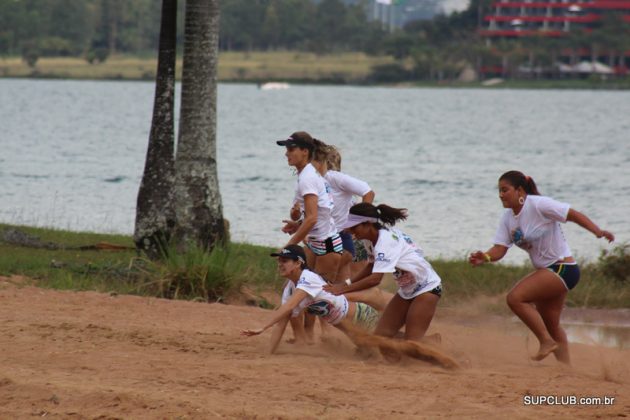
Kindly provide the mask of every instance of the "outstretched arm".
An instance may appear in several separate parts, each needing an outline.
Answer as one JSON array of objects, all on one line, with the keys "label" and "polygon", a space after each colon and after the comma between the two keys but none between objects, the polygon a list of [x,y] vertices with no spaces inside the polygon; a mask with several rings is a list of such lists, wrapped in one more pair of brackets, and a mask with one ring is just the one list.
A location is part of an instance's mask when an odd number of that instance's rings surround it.
[{"label": "outstretched arm", "polygon": [[335,295],[339,295],[371,288],[380,284],[385,273],[372,273],[373,264],[371,263],[364,267],[358,275],[353,279],[349,279],[351,284],[343,283],[338,283],[324,286],[324,290]]},{"label": "outstretched arm", "polygon": [[485,263],[489,263],[500,260],[504,257],[507,252],[508,248],[504,246],[495,244],[495,245],[485,252],[479,250],[474,252],[470,254],[469,258],[469,262],[475,267],[481,265]]},{"label": "outstretched arm", "polygon": [[289,314],[275,324],[272,332],[270,346],[270,354],[274,354],[279,344],[291,316],[290,312]]},{"label": "outstretched arm", "polygon": [[614,236],[611,232],[601,229],[592,221],[588,217],[582,213],[578,211],[570,208],[567,217],[567,221],[571,221],[575,223],[594,234],[598,238],[604,237],[610,242],[614,241]]},{"label": "outstretched arm", "polygon": [[272,319],[263,327],[258,329],[246,329],[241,331],[241,335],[250,336],[257,335],[262,333],[277,323],[286,318],[287,320],[294,308],[298,306],[301,301],[309,295],[306,292],[297,288],[289,300],[274,312]]}]

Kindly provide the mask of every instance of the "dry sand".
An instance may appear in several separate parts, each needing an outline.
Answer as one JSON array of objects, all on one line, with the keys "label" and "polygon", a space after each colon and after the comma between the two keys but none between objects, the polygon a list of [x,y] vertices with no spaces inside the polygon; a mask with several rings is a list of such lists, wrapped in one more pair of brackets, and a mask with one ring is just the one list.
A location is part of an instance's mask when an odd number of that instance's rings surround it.
[{"label": "dry sand", "polygon": [[[534,340],[508,319],[486,316],[472,308],[440,309],[428,333],[439,332],[443,338],[442,349],[465,367],[453,372],[413,359],[405,359],[394,365],[379,359],[365,361],[355,355],[353,346],[341,335],[329,342],[302,347],[282,342],[277,355],[266,355],[269,334],[251,338],[240,337],[239,329],[260,327],[270,311],[248,306],[198,303],[85,292],[61,292],[20,285],[17,278],[0,278],[0,419],[45,417],[78,419],[211,418],[358,418],[399,419],[435,417],[526,419],[536,417],[605,418],[630,416],[630,351],[578,344],[572,345],[573,369],[558,365],[551,357],[538,364],[527,359],[535,350]],[[613,405],[524,405],[524,395],[566,397],[615,397]]]}]

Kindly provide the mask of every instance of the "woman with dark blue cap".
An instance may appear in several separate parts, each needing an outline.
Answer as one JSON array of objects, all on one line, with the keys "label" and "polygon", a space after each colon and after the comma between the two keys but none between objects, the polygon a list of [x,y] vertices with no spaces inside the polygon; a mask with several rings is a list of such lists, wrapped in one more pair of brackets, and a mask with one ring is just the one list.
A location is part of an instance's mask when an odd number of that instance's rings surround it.
[{"label": "woman with dark blue cap", "polygon": [[298,176],[295,191],[292,217],[298,220],[285,220],[284,232],[292,235],[286,245],[297,245],[304,241],[309,249],[315,254],[315,260],[313,266],[314,271],[329,281],[334,281],[343,250],[342,241],[336,229],[332,215],[333,205],[333,197],[329,186],[311,163],[318,144],[306,131],[294,132],[287,140],[276,141],[278,145],[286,147],[286,155],[288,164],[296,168]]},{"label": "woman with dark blue cap", "polygon": [[344,296],[336,296],[323,290],[327,283],[321,276],[307,268],[304,251],[299,245],[288,245],[276,253],[272,253],[271,256],[277,257],[278,273],[288,279],[294,286],[291,296],[274,312],[274,316],[262,328],[242,330],[242,334],[246,336],[258,335],[275,325],[272,335],[270,353],[275,352],[290,318],[298,316],[303,309],[341,330],[352,338],[357,327],[364,331],[369,331],[374,328],[379,318],[378,312],[367,304],[351,302]]}]

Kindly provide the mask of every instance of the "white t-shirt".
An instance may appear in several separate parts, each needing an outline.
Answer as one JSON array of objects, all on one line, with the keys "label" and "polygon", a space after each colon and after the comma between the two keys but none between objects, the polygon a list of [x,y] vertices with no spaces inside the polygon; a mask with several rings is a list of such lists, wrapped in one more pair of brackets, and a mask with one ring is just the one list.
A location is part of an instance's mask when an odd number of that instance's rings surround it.
[{"label": "white t-shirt", "polygon": [[518,215],[514,215],[512,209],[506,209],[502,217],[493,241],[494,244],[510,247],[515,244],[528,253],[535,268],[543,268],[572,255],[570,249],[560,226],[560,222],[565,223],[570,209],[569,204],[556,201],[548,197],[533,195],[528,195],[522,208]]},{"label": "white t-shirt", "polygon": [[299,202],[302,213],[304,210],[304,195],[313,194],[317,196],[317,221],[311,230],[308,234],[308,239],[323,240],[337,233],[332,216],[333,204],[333,198],[330,187],[316,170],[309,162],[298,175],[296,186],[294,203]]},{"label": "white t-shirt", "polygon": [[374,246],[369,240],[364,240],[368,254],[368,261],[374,264],[372,273],[392,273],[399,287],[398,294],[405,299],[411,299],[423,293],[430,291],[441,284],[441,280],[430,264],[424,257],[422,249],[416,245],[410,237],[396,229],[381,228],[379,232],[378,240]]},{"label": "white t-shirt", "polygon": [[362,197],[371,190],[370,186],[365,182],[341,172],[329,170],[324,176],[325,180],[331,185],[334,204],[332,215],[338,232],[341,226],[345,223],[348,217],[350,207],[354,204],[353,198],[355,195]]},{"label": "white t-shirt", "polygon": [[348,312],[349,306],[347,298],[342,295],[336,296],[322,289],[327,284],[321,276],[309,270],[304,269],[295,287],[306,292],[309,296],[302,300],[296,309],[298,314],[305,308],[309,312],[321,317],[330,324],[336,324],[345,318]]}]

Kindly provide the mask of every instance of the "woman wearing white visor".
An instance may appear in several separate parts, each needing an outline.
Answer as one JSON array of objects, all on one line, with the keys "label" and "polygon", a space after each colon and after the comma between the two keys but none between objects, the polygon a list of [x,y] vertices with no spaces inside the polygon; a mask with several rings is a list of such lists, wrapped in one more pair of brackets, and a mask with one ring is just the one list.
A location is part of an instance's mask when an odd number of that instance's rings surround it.
[{"label": "woman wearing white visor", "polygon": [[388,337],[394,337],[401,327],[405,325],[404,339],[419,341],[425,336],[435,312],[441,293],[441,279],[424,257],[423,252],[408,235],[392,227],[398,220],[405,220],[407,216],[406,209],[393,208],[383,204],[376,206],[369,203],[360,203],[350,207],[348,219],[342,227],[363,241],[368,251],[369,264],[362,270],[351,278],[349,284],[336,284],[328,286],[324,289],[336,295],[357,291],[376,286],[380,283],[385,273],[392,273],[398,286],[398,291],[386,307],[375,330],[375,334]]}]

